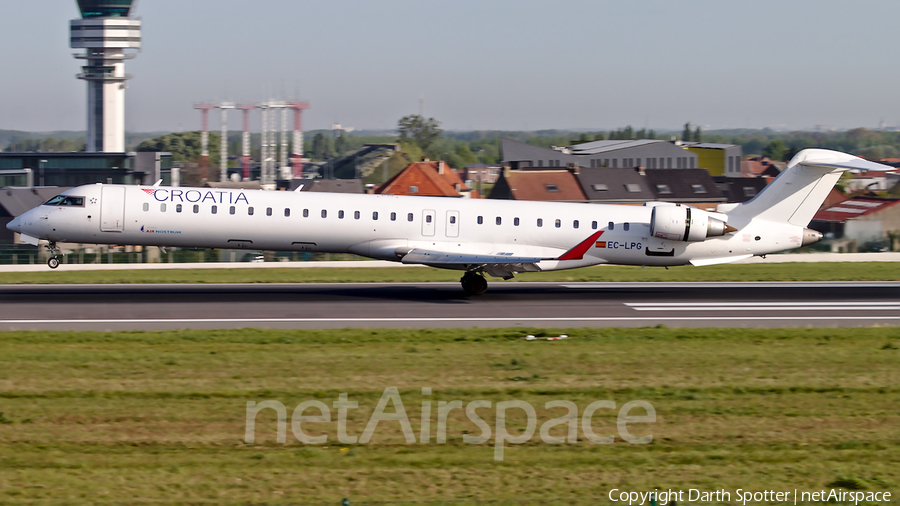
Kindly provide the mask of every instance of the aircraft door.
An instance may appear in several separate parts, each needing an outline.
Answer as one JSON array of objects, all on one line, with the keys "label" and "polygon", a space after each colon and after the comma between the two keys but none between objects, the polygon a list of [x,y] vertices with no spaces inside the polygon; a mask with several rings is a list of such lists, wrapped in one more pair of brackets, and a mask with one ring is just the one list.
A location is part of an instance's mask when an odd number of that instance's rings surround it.
[{"label": "aircraft door", "polygon": [[459,211],[447,211],[446,232],[446,236],[449,237],[455,238],[459,236]]},{"label": "aircraft door", "polygon": [[423,210],[423,217],[422,232],[423,236],[431,237],[435,235],[435,220],[436,212],[433,210]]},{"label": "aircraft door", "polygon": [[101,186],[101,201],[100,224],[101,231],[108,232],[122,232],[124,225],[125,199],[125,187],[121,186]]}]

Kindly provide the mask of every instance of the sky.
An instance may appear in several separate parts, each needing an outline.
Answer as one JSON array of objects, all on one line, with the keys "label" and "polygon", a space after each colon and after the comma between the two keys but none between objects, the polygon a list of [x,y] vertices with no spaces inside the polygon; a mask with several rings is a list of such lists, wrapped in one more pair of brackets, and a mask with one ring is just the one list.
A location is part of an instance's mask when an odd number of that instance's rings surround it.
[{"label": "sky", "polygon": [[[135,12],[143,21],[143,48],[136,58],[127,62],[125,71],[135,76],[126,92],[126,131],[135,132],[199,130],[201,114],[193,109],[194,102],[231,100],[243,103],[280,98],[309,100],[311,108],[303,114],[305,130],[328,128],[334,123],[357,129],[392,129],[401,116],[423,112],[449,130],[612,129],[627,126],[678,131],[687,120],[706,129],[741,128],[810,129],[818,125],[841,129],[900,125],[900,74],[896,22],[900,17],[900,3],[895,0],[813,0],[693,1],[629,0],[139,0]],[[75,0],[3,0],[0,15],[0,129],[38,131],[85,130],[86,83],[75,78],[81,63],[69,46],[69,20],[79,17]],[[241,129],[239,113],[230,114],[229,129]],[[210,128],[219,129],[218,114],[211,115]],[[252,128],[258,130],[258,112],[253,115]]]}]

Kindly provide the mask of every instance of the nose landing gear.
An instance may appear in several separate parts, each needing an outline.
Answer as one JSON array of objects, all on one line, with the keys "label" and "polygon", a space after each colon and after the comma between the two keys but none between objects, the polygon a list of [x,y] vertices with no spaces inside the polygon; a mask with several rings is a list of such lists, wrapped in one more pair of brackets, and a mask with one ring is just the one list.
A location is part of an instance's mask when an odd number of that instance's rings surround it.
[{"label": "nose landing gear", "polygon": [[60,250],[56,243],[51,241],[47,247],[52,255],[48,260],[48,265],[51,269],[55,269],[59,266],[60,262],[58,257]]},{"label": "nose landing gear", "polygon": [[482,295],[487,289],[488,285],[486,280],[483,275],[477,272],[467,271],[460,280],[461,285],[466,295],[469,296]]}]

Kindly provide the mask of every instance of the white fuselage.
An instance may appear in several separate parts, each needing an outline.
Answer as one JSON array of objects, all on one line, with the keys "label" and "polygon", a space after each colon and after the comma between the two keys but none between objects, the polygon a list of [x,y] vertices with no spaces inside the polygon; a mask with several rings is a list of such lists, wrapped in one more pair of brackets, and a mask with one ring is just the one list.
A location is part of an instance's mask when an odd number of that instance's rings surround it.
[{"label": "white fuselage", "polygon": [[[634,265],[700,265],[723,262],[800,247],[803,227],[778,222],[753,220],[738,224],[738,231],[696,242],[658,239],[650,235],[652,206],[639,206],[470,199],[199,188],[178,188],[95,184],[74,188],[62,194],[83,198],[82,205],[42,205],[18,217],[10,227],[35,238],[57,242],[292,251],[346,252],[374,258],[399,261],[404,252],[416,249],[468,255],[508,255],[512,257],[540,257],[539,270],[555,270],[607,263]],[[558,261],[558,257],[602,231],[579,259]]]}]

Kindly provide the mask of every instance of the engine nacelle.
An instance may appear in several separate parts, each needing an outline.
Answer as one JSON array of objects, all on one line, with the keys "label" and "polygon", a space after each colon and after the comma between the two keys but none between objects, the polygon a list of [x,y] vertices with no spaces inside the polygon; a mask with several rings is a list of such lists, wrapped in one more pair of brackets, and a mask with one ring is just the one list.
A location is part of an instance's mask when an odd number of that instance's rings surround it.
[{"label": "engine nacelle", "polygon": [[724,221],[713,217],[706,211],[678,204],[673,205],[660,205],[653,207],[651,218],[651,235],[657,238],[669,240],[693,242],[702,241],[709,237],[723,236],[727,232],[736,231],[733,227],[728,226]]}]

